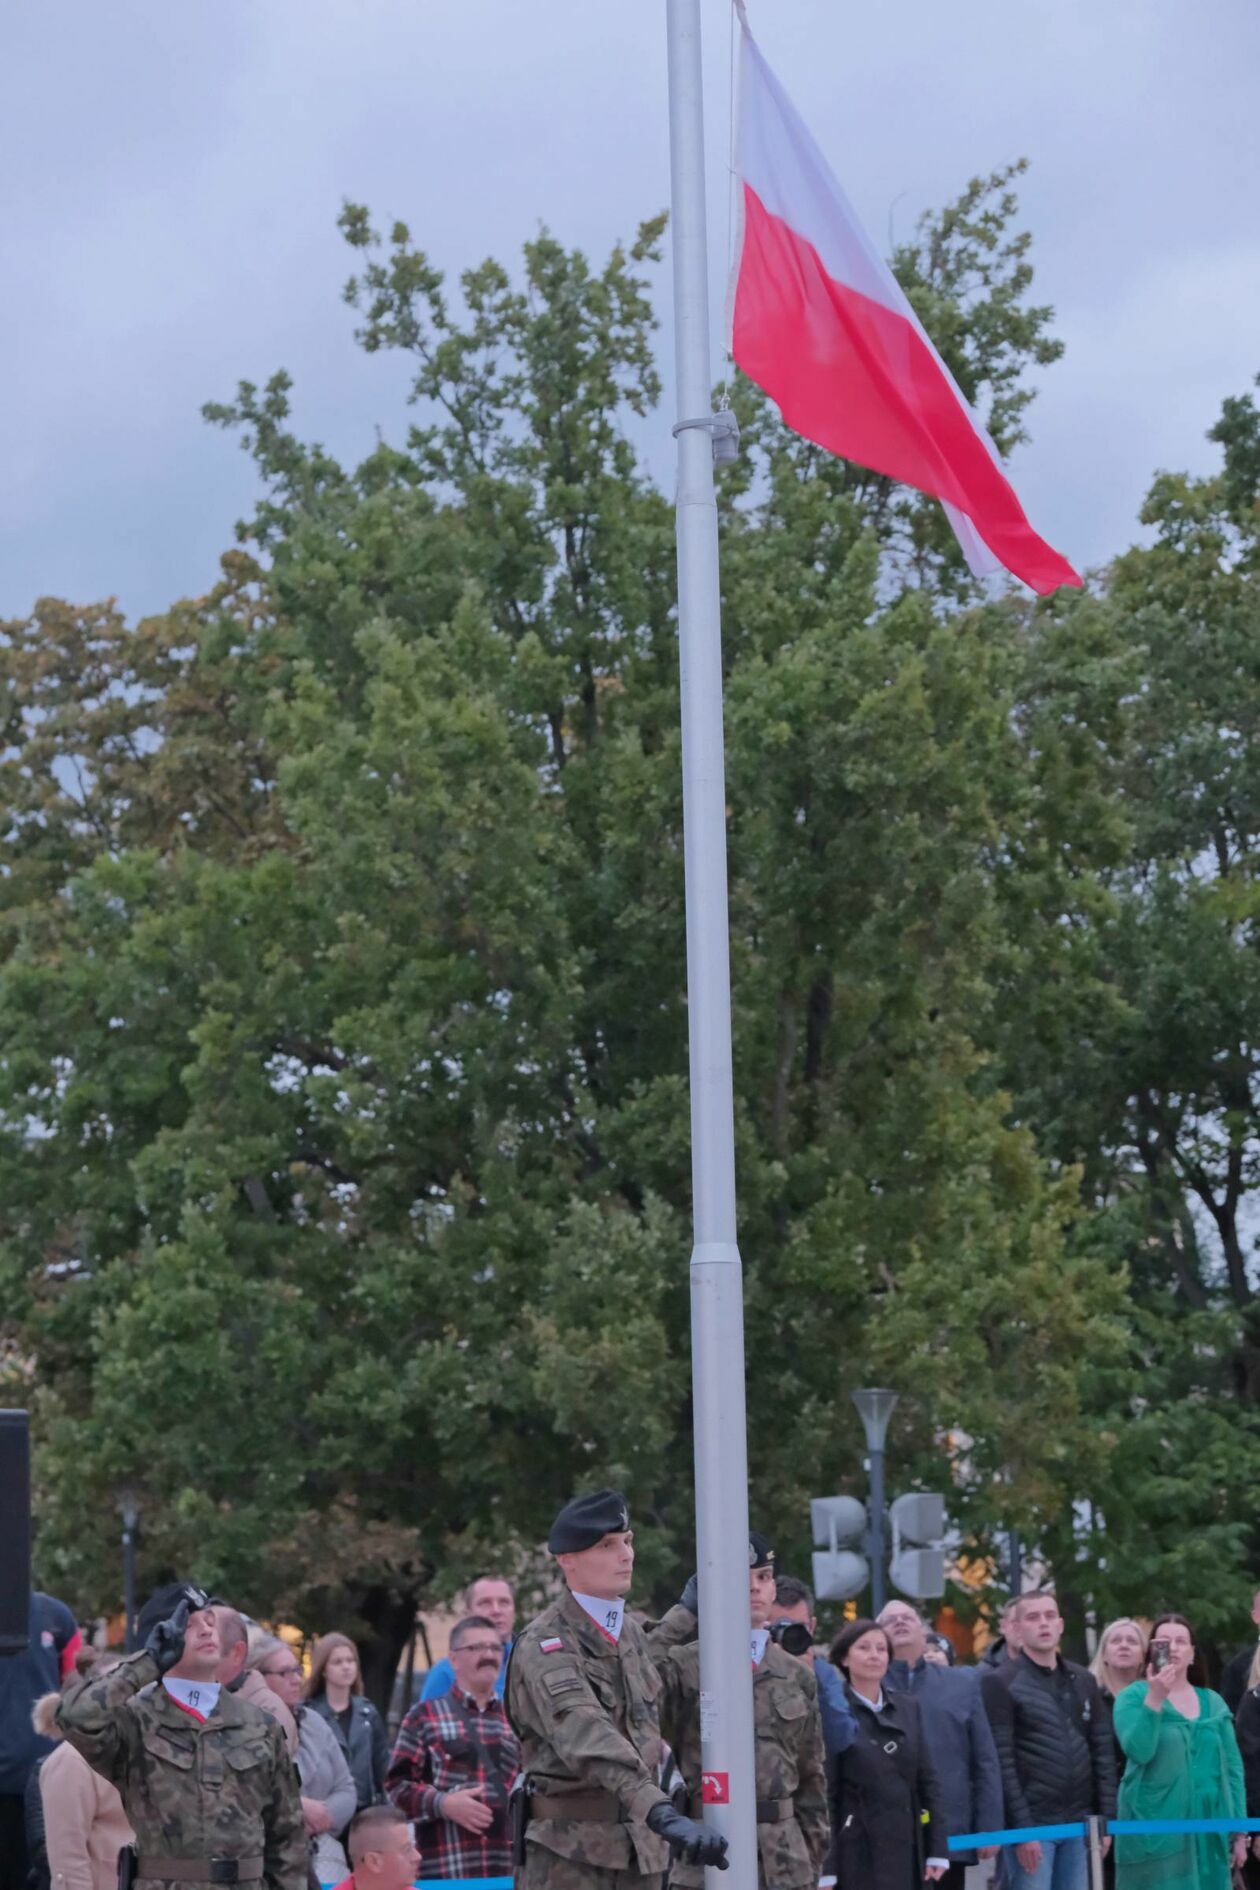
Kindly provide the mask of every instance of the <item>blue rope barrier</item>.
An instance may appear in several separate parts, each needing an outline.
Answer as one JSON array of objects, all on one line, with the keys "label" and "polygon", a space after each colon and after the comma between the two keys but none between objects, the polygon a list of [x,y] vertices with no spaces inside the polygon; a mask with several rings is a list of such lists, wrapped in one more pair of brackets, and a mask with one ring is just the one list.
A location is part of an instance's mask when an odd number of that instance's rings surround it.
[{"label": "blue rope barrier", "polygon": [[[1244,1818],[1237,1819],[1105,1820],[1105,1834],[1112,1835],[1221,1834],[1231,1836],[1251,1832],[1260,1832],[1260,1818]],[[1087,1827],[1084,1822],[1069,1823],[965,1834],[948,1838],[947,1844],[950,1851],[985,1848],[1038,1841],[1054,1841],[1086,1835]]]},{"label": "blue rope barrier", "polygon": [[1110,1834],[1196,1834],[1213,1833],[1232,1835],[1260,1831],[1260,1819],[1243,1819],[1233,1820],[1221,1819],[1145,1820],[1106,1820],[1106,1831]]},{"label": "blue rope barrier", "polygon": [[973,1833],[949,1838],[947,1842],[950,1850],[981,1848],[1036,1841],[1052,1841],[1085,1836],[1086,1826],[1082,1821],[1041,1826]]},{"label": "blue rope barrier", "polygon": [[[469,1879],[422,1879],[416,1881],[413,1890],[514,1890],[514,1879],[510,1876]],[[336,1890],[332,1879],[325,1882],[321,1879],[321,1890]]]}]

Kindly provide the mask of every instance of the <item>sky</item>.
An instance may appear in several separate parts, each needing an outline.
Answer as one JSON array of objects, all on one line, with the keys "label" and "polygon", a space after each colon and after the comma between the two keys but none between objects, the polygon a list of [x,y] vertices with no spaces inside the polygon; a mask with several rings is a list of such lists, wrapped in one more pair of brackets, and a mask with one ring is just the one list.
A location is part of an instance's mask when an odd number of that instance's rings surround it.
[{"label": "sky", "polygon": [[[405,364],[359,351],[340,291],[354,261],[334,225],[343,198],[368,203],[379,226],[399,217],[448,276],[489,254],[511,261],[540,225],[598,258],[669,200],[664,0],[44,0],[5,8],[0,23],[0,235],[7,291],[0,305],[0,619],[25,615],[41,594],[83,603],[114,595],[132,619],[208,589],[257,484],[233,437],[203,423],[199,407],[283,366],[295,376],[295,428],[351,463],[407,427]],[[1260,6],[1249,0],[1010,0],[748,0],[752,29],[878,243],[906,239],[920,213],[957,195],[971,176],[1027,155],[1021,207],[1034,237],[1035,297],[1053,305],[1066,356],[1046,371],[1012,475],[1035,526],[1079,566],[1097,566],[1134,539],[1141,499],[1156,469],[1212,470],[1218,452],[1204,437],[1226,395],[1245,392],[1260,369],[1260,236],[1254,204],[1260,145]],[[730,0],[703,0],[714,323],[726,268]],[[661,412],[644,441],[649,463],[667,480],[670,412]],[[667,266],[657,286],[666,381],[672,350]]]}]

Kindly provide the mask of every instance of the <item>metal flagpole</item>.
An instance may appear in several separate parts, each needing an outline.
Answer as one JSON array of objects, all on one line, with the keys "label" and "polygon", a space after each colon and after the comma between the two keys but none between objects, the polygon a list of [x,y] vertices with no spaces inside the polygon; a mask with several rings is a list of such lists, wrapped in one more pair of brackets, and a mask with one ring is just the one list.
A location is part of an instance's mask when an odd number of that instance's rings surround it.
[{"label": "metal flagpole", "polygon": [[714,440],[734,430],[732,421],[711,411],[708,286],[699,0],[667,0],[676,363],[678,402],[677,566],[681,690],[694,1239],[690,1270],[700,1635],[702,1768],[705,1776],[704,1817],[729,1839],[730,1870],[706,1872],[708,1890],[757,1890],[757,1868],[747,1544],[748,1524],[742,1273],[736,1227],[717,509],[713,477]]}]

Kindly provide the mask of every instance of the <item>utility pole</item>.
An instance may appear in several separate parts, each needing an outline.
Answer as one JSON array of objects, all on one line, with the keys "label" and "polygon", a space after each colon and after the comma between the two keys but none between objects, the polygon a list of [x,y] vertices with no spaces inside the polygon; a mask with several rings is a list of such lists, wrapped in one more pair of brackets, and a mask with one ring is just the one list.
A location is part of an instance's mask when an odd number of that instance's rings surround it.
[{"label": "utility pole", "polygon": [[872,1613],[877,1616],[886,1601],[886,1584],[884,1564],[884,1448],[888,1426],[899,1396],[896,1392],[883,1388],[866,1388],[853,1391],[852,1397],[863,1423],[869,1455],[870,1495],[870,1549]]}]

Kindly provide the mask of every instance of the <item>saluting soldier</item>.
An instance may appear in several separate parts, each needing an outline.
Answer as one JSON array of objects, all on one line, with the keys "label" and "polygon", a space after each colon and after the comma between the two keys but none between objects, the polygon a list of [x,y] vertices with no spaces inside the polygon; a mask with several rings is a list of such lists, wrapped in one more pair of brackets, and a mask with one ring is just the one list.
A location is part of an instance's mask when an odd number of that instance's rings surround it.
[{"label": "saluting soldier", "polygon": [[187,1885],[265,1885],[268,1890],[306,1890],[309,1848],[296,1776],[277,1723],[214,1681],[222,1647],[215,1606],[203,1592],[188,1584],[171,1589],[142,1649],[97,1680],[89,1674],[63,1694],[54,1715],[58,1728],[94,1769],[117,1787],[136,1837],[135,1883],[144,1890],[187,1890]]},{"label": "saluting soldier", "polygon": [[565,1583],[565,1593],[524,1628],[512,1649],[505,1689],[506,1711],[521,1742],[528,1821],[517,1850],[517,1882],[527,1890],[655,1890],[671,1856],[726,1869],[726,1839],[675,1809],[656,1781],[661,1747],[657,1702],[662,1687],[642,1631],[624,1610],[634,1565],[633,1538],[626,1501],[619,1491],[606,1490],[572,1500],[557,1516],[548,1541]]},{"label": "saluting soldier", "polygon": [[[749,1532],[750,1654],[753,1670],[754,1755],[757,1808],[758,1879],[762,1890],[815,1890],[825,1860],[830,1836],[825,1761],[815,1677],[774,1641],[768,1626],[776,1607],[775,1552],[763,1534]],[[647,1636],[663,1680],[662,1727],[688,1788],[690,1807],[696,1817],[702,1815],[702,1769],[699,1712],[700,1684],[696,1577],[691,1578],[681,1600]],[[702,1890],[702,1872],[682,1862],[671,1869],[671,1890]]]}]

